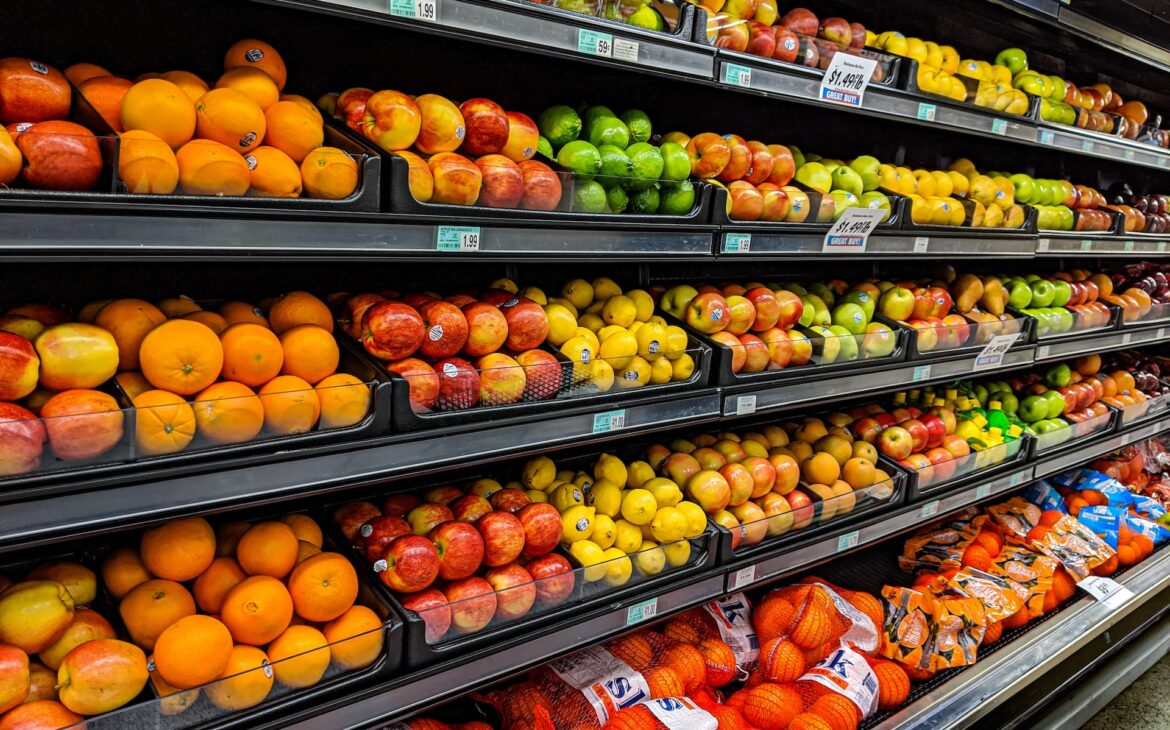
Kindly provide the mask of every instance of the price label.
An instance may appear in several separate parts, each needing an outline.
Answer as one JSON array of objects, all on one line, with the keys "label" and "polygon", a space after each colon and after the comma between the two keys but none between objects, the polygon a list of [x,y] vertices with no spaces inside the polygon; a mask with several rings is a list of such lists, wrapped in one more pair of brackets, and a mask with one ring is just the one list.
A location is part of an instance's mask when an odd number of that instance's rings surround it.
[{"label": "price label", "polygon": [[880,222],[887,211],[878,209],[864,208],[848,208],[827,233],[823,241],[822,253],[864,253],[868,237]]},{"label": "price label", "polygon": [[722,253],[746,253],[750,252],[752,234],[744,233],[724,233]]},{"label": "price label", "polygon": [[1043,238],[1045,239],[1039,239],[1037,245],[1037,252],[1048,252],[1050,244],[1050,239]]},{"label": "price label", "polygon": [[928,365],[915,366],[912,377],[913,381],[916,382],[929,378],[931,374],[931,365],[927,364]]},{"label": "price label", "polygon": [[612,35],[581,28],[578,32],[578,51],[586,54],[605,57],[609,57],[613,55],[613,39]]},{"label": "price label", "polygon": [[1039,136],[1039,140],[1040,144],[1045,145],[1052,145],[1054,142],[1054,132],[1046,130],[1041,130]]},{"label": "price label", "polygon": [[839,536],[837,542],[837,552],[841,552],[858,547],[860,534],[858,529],[853,531]]},{"label": "price label", "polygon": [[481,231],[479,227],[469,226],[438,226],[436,235],[437,251],[480,251]]},{"label": "price label", "polygon": [[997,335],[992,338],[975,359],[972,369],[974,371],[997,368],[1002,366],[1004,356],[1010,348],[1018,339],[1018,333],[1008,335]]},{"label": "price label", "polygon": [[756,574],[756,566],[753,565],[739,570],[732,574],[730,578],[728,590],[734,590],[754,582]]},{"label": "price label", "polygon": [[1121,345],[1127,345],[1131,343],[1132,337],[1132,333],[1124,333],[1121,338]]},{"label": "price label", "polygon": [[607,433],[625,428],[626,424],[626,409],[620,409],[603,413],[594,414],[593,420],[592,433],[594,434]]},{"label": "price label", "polygon": [[936,117],[937,107],[933,104],[922,102],[920,102],[918,106],[917,115],[918,120],[933,122]]},{"label": "price label", "polygon": [[980,500],[985,498],[990,495],[991,489],[991,484],[984,484],[977,487],[975,494],[975,499]]},{"label": "price label", "polygon": [[1092,247],[1092,240],[1081,240],[1079,247],[1081,252],[1089,252]]},{"label": "price label", "polygon": [[1036,350],[1036,359],[1040,360],[1046,358],[1050,351],[1050,347],[1046,345],[1042,346],[1038,346]]},{"label": "price label", "polygon": [[736,64],[729,64],[724,64],[723,71],[723,80],[725,83],[746,88],[751,86],[752,69],[748,67]]},{"label": "price label", "polygon": [[925,253],[928,251],[929,243],[929,237],[915,237],[913,251],[915,253]]},{"label": "price label", "polygon": [[756,410],[757,395],[738,396],[736,403],[736,415],[746,415],[753,414]]},{"label": "price label", "polygon": [[1014,487],[1019,485],[1025,481],[1026,477],[1026,472],[1015,472],[1009,479],[1009,487]]},{"label": "price label", "polygon": [[1164,253],[1168,244],[1164,241],[1158,241],[1156,249],[1158,253]]},{"label": "price label", "polygon": [[1123,150],[1123,157],[1127,160],[1131,161],[1135,159],[1135,151],[1128,149]]},{"label": "price label", "polygon": [[1135,242],[1131,240],[1127,240],[1123,242],[1123,250],[1126,252],[1132,252],[1135,246]]},{"label": "price label", "polygon": [[819,97],[822,101],[858,108],[862,106],[865,90],[875,71],[877,64],[876,60],[841,52],[835,53],[827,68],[821,82]]},{"label": "price label", "polygon": [[1095,576],[1091,576],[1077,584],[1084,590],[1108,608],[1115,609],[1127,602],[1134,594],[1128,589],[1110,578]]},{"label": "price label", "polygon": [[619,38],[614,40],[613,49],[613,58],[637,63],[639,59],[639,43]]},{"label": "price label", "polygon": [[1083,140],[1081,146],[1082,152],[1090,153],[1094,151],[1094,143],[1090,140]]},{"label": "price label", "polygon": [[1156,158],[1156,166],[1164,168],[1170,166],[1170,160],[1163,156],[1159,156],[1161,157]]},{"label": "price label", "polygon": [[1002,136],[1006,135],[1008,127],[1007,121],[999,118],[992,120],[991,129],[991,133]]},{"label": "price label", "polygon": [[627,612],[626,625],[629,626],[637,624],[650,619],[657,615],[657,598],[652,598],[640,603],[629,606]]},{"label": "price label", "polygon": [[1165,332],[1166,332],[1165,328],[1159,328],[1156,332],[1155,340],[1162,340],[1165,336]]},{"label": "price label", "polygon": [[938,513],[940,506],[940,500],[934,500],[926,503],[922,507],[920,513],[923,518],[929,518],[934,516]]},{"label": "price label", "polygon": [[393,16],[414,19],[429,22],[438,22],[438,0],[389,0],[388,5],[389,13]]}]

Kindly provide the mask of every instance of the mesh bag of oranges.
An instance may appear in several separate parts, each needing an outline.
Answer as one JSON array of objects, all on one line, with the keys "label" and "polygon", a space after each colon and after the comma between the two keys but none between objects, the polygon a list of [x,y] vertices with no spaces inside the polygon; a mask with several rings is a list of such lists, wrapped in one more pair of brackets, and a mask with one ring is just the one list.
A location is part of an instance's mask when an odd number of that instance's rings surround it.
[{"label": "mesh bag of oranges", "polygon": [[644,701],[619,711],[602,726],[603,730],[718,730],[724,726],[717,718],[690,698],[678,697]]},{"label": "mesh bag of oranges", "polygon": [[[760,642],[752,622],[752,605],[744,594],[735,592],[669,619],[662,627],[663,634],[670,639],[698,647],[708,658],[708,686],[720,687],[736,679],[743,680],[758,662]],[[730,662],[722,662],[729,665],[726,673],[718,671],[721,659],[726,659],[719,644],[726,645],[730,650]]]}]

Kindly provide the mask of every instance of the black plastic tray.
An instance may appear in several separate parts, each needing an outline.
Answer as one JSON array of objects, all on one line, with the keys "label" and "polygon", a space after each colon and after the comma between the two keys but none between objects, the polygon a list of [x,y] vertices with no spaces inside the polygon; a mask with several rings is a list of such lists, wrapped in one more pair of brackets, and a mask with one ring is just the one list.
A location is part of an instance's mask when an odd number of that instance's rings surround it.
[{"label": "black plastic tray", "polygon": [[[934,361],[954,359],[976,355],[983,350],[987,343],[975,343],[971,341],[958,347],[949,349],[937,348],[926,351],[920,351],[918,345],[918,329],[903,322],[889,319],[876,313],[873,320],[886,324],[896,331],[905,330],[907,334],[907,359],[913,361],[923,360]],[[1014,349],[1032,343],[1032,331],[1035,321],[1028,317],[1023,316],[1014,318],[1019,324],[1019,336],[1009,349]],[[972,319],[969,315],[961,315],[975,328],[981,324]],[[974,332],[968,339],[973,338]]]},{"label": "black plastic tray", "polygon": [[1109,215],[1111,219],[1110,227],[1105,231],[1079,231],[1075,229],[1075,224],[1080,214],[1080,209],[1073,207],[1074,229],[1070,231],[1046,229],[1037,229],[1036,233],[1047,236],[1056,235],[1072,238],[1094,238],[1108,236],[1114,236],[1118,237],[1135,235],[1124,231],[1124,216],[1121,212],[1109,210],[1102,211]]},{"label": "black plastic tray", "polygon": [[[1105,302],[1111,313],[1109,322],[1103,327],[1079,331],[1075,328],[1069,332],[1041,338],[1038,333],[1038,324],[1034,323],[1032,328],[1030,344],[1046,344],[1084,339],[1090,339],[1103,332],[1114,331],[1120,329],[1121,313],[1121,307]],[[1020,312],[1011,307],[1005,307],[1005,311],[1016,317],[1032,318]],[[1071,312],[1076,319],[1078,315],[1074,312]]]},{"label": "black plastic tray", "polygon": [[[733,219],[726,213],[730,193],[725,187],[712,186],[711,216],[711,222],[726,228],[779,233],[812,233],[824,236],[832,226],[833,222],[819,223],[808,221],[800,223],[758,220],[752,221]],[[891,201],[890,217],[875,228],[875,233],[894,231],[901,229],[901,222],[908,212],[906,205],[908,199],[898,194],[882,190]],[[813,212],[820,204],[822,193],[800,186],[809,197],[810,217],[816,218]],[[794,181],[790,184],[796,185]]]},{"label": "black plastic tray", "polygon": [[1023,248],[1029,252],[1034,251],[1034,238],[1037,233],[1038,211],[1030,205],[1020,204],[1025,214],[1024,225],[1020,228],[1002,228],[974,227],[970,225],[973,206],[969,199],[963,198],[958,200],[966,210],[966,218],[964,224],[959,226],[950,226],[914,223],[909,212],[909,201],[907,201],[907,209],[905,214],[901,216],[901,229],[907,232],[934,237],[961,236],[965,237],[976,236],[998,239],[1010,238],[1029,241],[1029,245]]},{"label": "black plastic tray", "polygon": [[[825,68],[807,66],[799,63],[787,62],[743,52],[719,49],[719,55],[743,63],[748,63],[775,72],[803,76],[818,83],[823,79]],[[887,64],[888,72],[882,80],[868,82],[871,87],[896,88],[901,66],[904,59],[866,46],[859,55],[878,61],[880,67],[883,62]],[[800,43],[799,59],[803,57],[806,44],[815,39],[796,33]],[[705,32],[700,42],[709,44]],[[813,99],[817,98],[813,87]]]},{"label": "black plastic tray", "polygon": [[[544,4],[527,0],[502,0],[503,4],[519,7],[535,15],[546,16],[571,24],[588,18],[591,22],[618,30],[624,35],[638,35],[647,37],[648,42],[653,42],[659,37],[664,36],[680,42],[699,42],[706,45],[706,11],[700,7],[681,2],[677,7],[679,18],[674,30],[655,31],[597,15],[591,15],[564,9],[551,4]],[[671,4],[656,0],[650,4],[654,6]],[[604,7],[604,3],[598,2],[599,11]],[[666,13],[660,11],[667,23]]]},{"label": "black plastic tray", "polygon": [[[889,465],[907,476],[907,503],[949,492],[974,483],[990,481],[1004,474],[1012,472],[1031,459],[1033,439],[1024,433],[1017,442],[1016,453],[1000,462],[986,468],[978,469],[938,482],[926,485],[920,485],[920,472],[888,459]],[[972,451],[969,455],[962,458],[974,460],[978,452]]]},{"label": "black plastic tray", "polygon": [[898,83],[900,88],[910,93],[924,97],[933,103],[991,115],[1001,115],[1008,118],[1036,120],[1041,98],[1031,95],[1025,94],[1028,100],[1028,109],[1022,114],[1016,114],[977,105],[970,101],[977,92],[979,81],[975,79],[955,73],[949,74],[965,85],[968,101],[959,101],[922,90],[917,83],[917,77],[919,62],[914,58],[902,57],[901,74]]},{"label": "black plastic tray", "polygon": [[1080,449],[1084,444],[1114,432],[1118,429],[1121,418],[1121,411],[1107,405],[1109,412],[1104,419],[1104,425],[1094,430],[1077,434],[1078,428],[1096,419],[1079,423],[1070,423],[1069,430],[1074,432],[1069,438],[1056,444],[1045,446],[1040,442],[1043,435],[1031,439],[1030,448],[1028,459],[1032,461],[1046,458]]}]

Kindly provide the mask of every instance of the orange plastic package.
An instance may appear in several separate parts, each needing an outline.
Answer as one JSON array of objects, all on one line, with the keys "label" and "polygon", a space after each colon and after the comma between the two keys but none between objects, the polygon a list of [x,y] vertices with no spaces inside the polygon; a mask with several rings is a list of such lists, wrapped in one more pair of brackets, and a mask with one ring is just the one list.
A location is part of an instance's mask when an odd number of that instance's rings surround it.
[{"label": "orange plastic package", "polygon": [[1026,543],[1026,535],[1039,523],[1042,511],[1038,506],[1018,496],[1015,496],[1004,502],[987,507],[987,512],[991,517],[1003,530],[1005,534],[1021,543]]},{"label": "orange plastic package", "polygon": [[897,586],[884,586],[882,593],[886,608],[886,623],[879,652],[882,656],[914,668],[932,671],[964,666],[975,662],[978,646],[986,630],[987,621],[983,604],[976,598],[954,597],[940,598],[911,589]]},{"label": "orange plastic package", "polygon": [[1042,615],[1045,596],[1052,588],[1054,575],[1059,564],[1055,559],[1027,548],[1009,544],[1004,546],[999,556],[995,560],[989,573],[1010,579],[1032,617]]},{"label": "orange plastic package", "polygon": [[1036,528],[1030,535],[1030,545],[1036,550],[1059,561],[1077,583],[1091,575],[1094,568],[1103,564],[1115,555],[1112,548],[1080,521],[1065,514],[1047,528]]},{"label": "orange plastic package", "polygon": [[1023,607],[1024,599],[1020,593],[1026,594],[1026,589],[1006,577],[995,575],[966,566],[956,574],[949,582],[950,587],[957,593],[980,601],[984,608],[986,623],[990,624],[1013,615]]},{"label": "orange plastic package", "polygon": [[973,523],[976,515],[973,509],[968,509],[922,531],[906,540],[902,554],[899,558],[899,566],[902,571],[909,573],[925,571],[940,572],[961,567],[961,560],[966,548],[979,532],[979,526]]}]

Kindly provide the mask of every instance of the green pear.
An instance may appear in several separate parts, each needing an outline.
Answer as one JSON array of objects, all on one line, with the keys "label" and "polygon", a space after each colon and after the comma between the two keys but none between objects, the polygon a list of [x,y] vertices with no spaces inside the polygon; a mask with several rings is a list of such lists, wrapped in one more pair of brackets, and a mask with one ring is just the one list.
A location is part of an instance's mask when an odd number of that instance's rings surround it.
[{"label": "green pear", "polygon": [[832,169],[832,189],[849,192],[856,196],[860,196],[865,190],[861,176],[854,170],[850,167],[842,166]]},{"label": "green pear", "polygon": [[807,289],[799,283],[792,282],[788,283],[784,283],[781,287],[781,289],[791,292],[799,296],[803,296],[808,293]]},{"label": "green pear", "polygon": [[833,179],[831,174],[820,162],[807,162],[796,171],[795,178],[799,183],[813,190],[823,193],[828,193],[832,188]]},{"label": "green pear", "polygon": [[813,325],[816,315],[816,308],[809,294],[799,295],[802,302],[802,312],[797,324],[803,327],[809,327]]},{"label": "green pear", "polygon": [[829,309],[825,302],[820,296],[811,293],[807,295],[808,304],[811,304],[814,310],[813,325],[828,327],[831,323],[831,317]]},{"label": "green pear", "polygon": [[857,360],[859,356],[859,350],[855,333],[850,332],[845,326],[833,325],[827,329],[833,334],[837,341],[839,349],[839,353],[837,359],[841,361],[848,361]]}]

